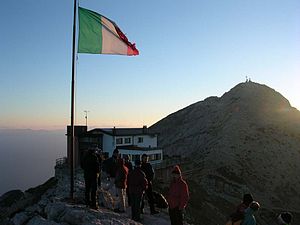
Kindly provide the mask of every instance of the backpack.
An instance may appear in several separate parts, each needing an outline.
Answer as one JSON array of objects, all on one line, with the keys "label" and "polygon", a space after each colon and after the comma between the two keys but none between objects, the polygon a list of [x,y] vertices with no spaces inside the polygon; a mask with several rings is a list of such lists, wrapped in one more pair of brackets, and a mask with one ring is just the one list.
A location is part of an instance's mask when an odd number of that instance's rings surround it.
[{"label": "backpack", "polygon": [[244,213],[239,211],[237,211],[235,212],[230,215],[230,219],[229,220],[226,224],[227,225],[240,225],[242,222],[244,218]]}]

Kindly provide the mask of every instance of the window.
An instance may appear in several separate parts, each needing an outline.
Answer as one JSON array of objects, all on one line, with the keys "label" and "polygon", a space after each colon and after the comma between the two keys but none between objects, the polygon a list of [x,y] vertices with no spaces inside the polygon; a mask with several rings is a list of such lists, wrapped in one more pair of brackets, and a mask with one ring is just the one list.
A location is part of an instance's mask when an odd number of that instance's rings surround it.
[{"label": "window", "polygon": [[116,144],[123,144],[123,139],[121,138],[116,138]]},{"label": "window", "polygon": [[150,156],[149,154],[149,161],[154,161],[155,159],[155,154],[151,154]]},{"label": "window", "polygon": [[143,137],[138,137],[138,143],[143,143]]},{"label": "window", "polygon": [[161,160],[161,154],[159,153],[157,154],[155,154],[155,160]]},{"label": "window", "polygon": [[124,143],[127,144],[131,143],[131,138],[125,138]]}]

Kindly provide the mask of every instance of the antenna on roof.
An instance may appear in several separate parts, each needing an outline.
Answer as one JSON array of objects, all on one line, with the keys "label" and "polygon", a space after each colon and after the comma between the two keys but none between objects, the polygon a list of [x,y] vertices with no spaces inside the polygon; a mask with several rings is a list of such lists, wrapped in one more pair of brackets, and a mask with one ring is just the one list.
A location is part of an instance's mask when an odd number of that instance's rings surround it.
[{"label": "antenna on roof", "polygon": [[85,114],[86,124],[86,128],[88,125],[88,112],[91,112],[87,110],[84,110]]}]

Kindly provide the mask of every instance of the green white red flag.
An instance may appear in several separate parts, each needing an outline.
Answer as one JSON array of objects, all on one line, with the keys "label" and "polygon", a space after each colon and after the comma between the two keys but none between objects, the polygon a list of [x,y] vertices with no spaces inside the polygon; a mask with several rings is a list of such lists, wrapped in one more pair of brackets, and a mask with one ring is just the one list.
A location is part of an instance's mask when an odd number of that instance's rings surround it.
[{"label": "green white red flag", "polygon": [[125,35],[115,23],[109,19],[97,13],[87,9],[79,7],[79,28],[78,49],[78,53],[104,54],[133,55],[138,55],[139,51],[136,49],[135,44],[130,43]]}]

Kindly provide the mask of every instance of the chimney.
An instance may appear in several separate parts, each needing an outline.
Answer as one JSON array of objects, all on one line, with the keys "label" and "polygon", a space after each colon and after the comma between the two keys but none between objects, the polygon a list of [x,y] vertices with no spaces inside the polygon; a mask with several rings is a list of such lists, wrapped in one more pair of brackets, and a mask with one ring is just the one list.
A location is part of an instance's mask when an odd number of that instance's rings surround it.
[{"label": "chimney", "polygon": [[148,133],[148,129],[146,125],[144,125],[143,128],[143,134],[144,134]]}]

